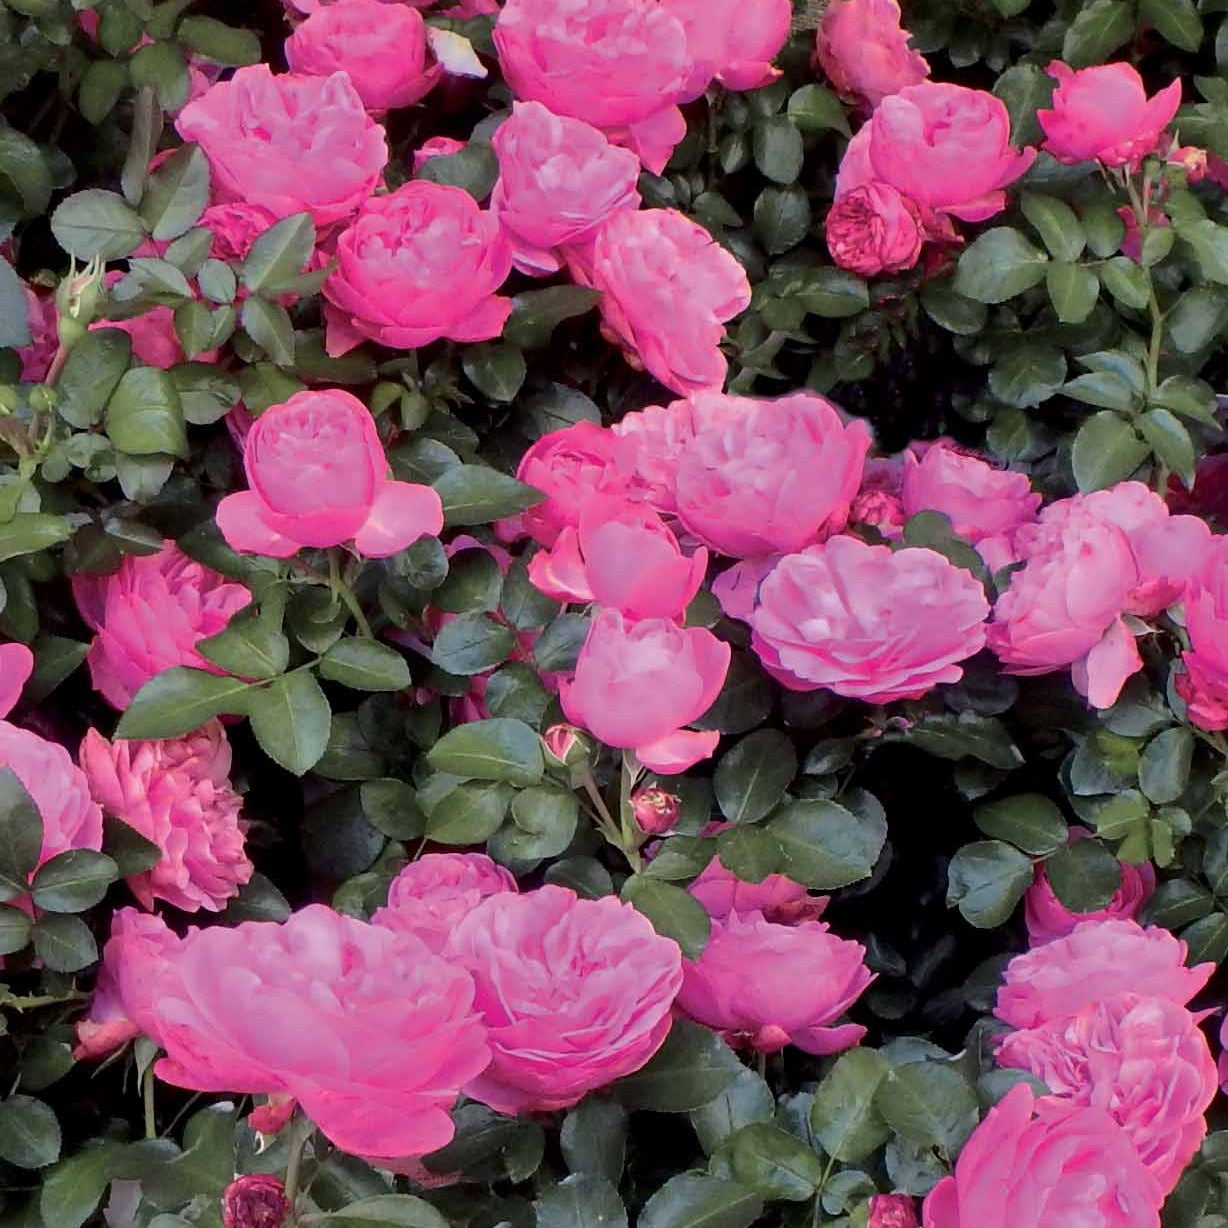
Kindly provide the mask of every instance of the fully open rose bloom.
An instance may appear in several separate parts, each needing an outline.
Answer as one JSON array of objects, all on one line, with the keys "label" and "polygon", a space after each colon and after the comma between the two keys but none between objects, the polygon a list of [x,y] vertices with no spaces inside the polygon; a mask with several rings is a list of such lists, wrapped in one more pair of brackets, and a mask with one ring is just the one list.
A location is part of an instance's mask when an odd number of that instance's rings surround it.
[{"label": "fully open rose bloom", "polygon": [[866,278],[913,268],[919,259],[924,239],[924,227],[917,206],[888,183],[870,182],[849,192],[833,203],[825,222],[825,238],[835,264]]},{"label": "fully open rose bloom", "polygon": [[1043,148],[1064,164],[1095,160],[1108,167],[1136,165],[1155,149],[1181,103],[1182,86],[1177,80],[1148,100],[1140,74],[1130,63],[1120,62],[1075,70],[1057,60],[1048,66],[1048,73],[1059,82],[1049,109],[1038,110],[1037,117],[1046,135]]},{"label": "fully open rose bloom", "polygon": [[175,124],[182,139],[199,142],[210,163],[214,199],[261,205],[277,219],[308,211],[318,226],[326,226],[352,215],[375,188],[388,157],[383,131],[366,113],[362,100],[345,72],[323,77],[288,74],[274,76],[266,64],[238,68],[231,79],[213,85],[202,98],[184,107]]},{"label": "fully open rose bloom", "polygon": [[1162,927],[1143,927],[1132,920],[1112,919],[1081,922],[1069,935],[1015,957],[1007,966],[994,1011],[1003,1022],[1018,1028],[1031,1028],[1075,1014],[1083,1005],[1126,992],[1166,999],[1182,1007],[1202,989],[1214,970],[1212,962],[1186,968],[1187,945]]},{"label": "fully open rose bloom", "polygon": [[160,848],[161,859],[151,868],[126,879],[136,898],[150,910],[158,897],[185,911],[220,911],[251,877],[253,868],[245,850],[243,828],[239,818],[242,801],[230,784],[231,748],[222,726],[215,719],[185,737],[157,741],[119,740],[110,743],[94,729],[88,730],[78,755],[94,798],[109,813],[122,820]]},{"label": "fully open rose bloom", "polygon": [[729,1043],[771,1053],[791,1044],[816,1055],[833,1054],[858,1044],[866,1029],[857,1024],[832,1025],[846,1012],[874,979],[864,964],[865,948],[831,933],[826,924],[815,920],[789,926],[769,922],[758,912],[732,913],[715,923],[699,960],[684,960],[685,976],[677,1007],[690,1018],[724,1034]]},{"label": "fully open rose bloom", "polygon": [[605,327],[633,359],[668,388],[680,394],[721,387],[728,367],[719,347],[724,335],[724,323],[742,312],[750,303],[750,288],[745,269],[701,226],[673,208],[624,211],[611,215],[597,233],[591,260],[573,261],[571,270],[577,279],[603,292],[600,308]]},{"label": "fully open rose bloom", "polygon": [[390,884],[387,906],[377,910],[371,919],[373,924],[417,935],[433,952],[444,952],[459,922],[487,896],[519,890],[512,874],[482,853],[426,854],[407,865]]},{"label": "fully open rose bloom", "polygon": [[677,512],[676,497],[677,475],[683,452],[694,436],[695,426],[691,400],[674,401],[666,406],[648,406],[642,410],[629,413],[610,428],[615,435],[629,440],[634,472],[630,485],[635,498],[641,498],[663,514],[671,515]]},{"label": "fully open rose bloom", "polygon": [[929,77],[929,66],[924,57],[908,46],[908,33],[901,26],[901,10],[896,0],[832,0],[824,12],[817,34],[816,57],[824,73],[842,96],[874,108],[886,97]]},{"label": "fully open rose bloom", "polygon": [[339,71],[346,73],[366,108],[375,113],[408,106],[422,99],[438,81],[442,71],[428,48],[426,27],[420,12],[403,4],[389,5],[378,0],[348,0],[320,9],[299,26],[285,42],[285,58],[292,72],[323,77]]},{"label": "fully open rose bloom", "polygon": [[923,1228],[980,1228],[1001,1223],[1008,1208],[1010,1228],[1158,1228],[1163,1192],[1140,1162],[1124,1131],[1103,1109],[1061,1105],[1036,1105],[1031,1088],[1020,1084],[989,1112],[960,1152],[953,1176],[945,1177],[926,1198],[923,1211]]},{"label": "fully open rose bloom", "polygon": [[1191,585],[1185,600],[1185,621],[1190,647],[1181,657],[1186,672],[1176,677],[1177,690],[1188,706],[1189,719],[1201,728],[1215,730],[1228,729],[1228,550],[1224,549],[1227,539],[1217,538],[1198,577]]},{"label": "fully open rose bloom", "polygon": [[1190,1011],[1168,1000],[1124,993],[1082,1006],[1074,1015],[1010,1034],[1002,1041],[997,1056],[1000,1065],[1027,1070],[1047,1084],[1054,1100],[1105,1109],[1125,1130],[1143,1163],[1167,1195],[1197,1151],[1207,1131],[1205,1113],[1218,1088],[1216,1067],[1207,1040]]},{"label": "fully open rose bloom", "polygon": [[471,195],[458,188],[415,180],[390,193],[370,199],[352,225],[339,236],[336,252],[338,266],[322,288],[327,301],[327,348],[332,357],[344,354],[367,338],[394,349],[414,349],[444,337],[457,341],[478,341],[498,336],[512,308],[511,300],[495,293],[511,270],[511,249],[493,214],[481,209]]},{"label": "fully open rose bloom", "polygon": [[290,1094],[335,1145],[354,1154],[377,1156],[423,1155],[446,1144],[455,1133],[449,1113],[460,1087],[486,1067],[490,1054],[482,1024],[475,1014],[473,979],[454,962],[435,955],[414,935],[373,926],[313,904],[280,923],[251,922],[190,932],[182,941],[161,949],[149,941],[122,951],[121,990],[135,981],[150,1000],[124,1003],[132,1020],[166,1050],[155,1071],[163,1081],[191,1090]]},{"label": "fully open rose bloom", "polygon": [[578,118],[604,130],[610,139],[633,150],[651,172],[660,174],[675,146],[686,133],[686,124],[676,104],[703,91],[692,86],[694,66],[685,28],[667,6],[633,0],[507,0],[495,25],[494,40],[503,74],[517,97],[542,103],[554,113]]},{"label": "fully open rose bloom", "polygon": [[726,678],[732,649],[704,628],[684,628],[667,619],[630,620],[614,609],[603,609],[594,616],[571,681],[560,681],[560,700],[568,720],[583,727],[608,746],[633,749],[643,766],[662,773],[679,773],[713,752],[720,738],[716,732],[694,732],[681,728],[702,716],[716,699]]},{"label": "fully open rose bloom", "polygon": [[687,37],[687,47],[694,64],[689,92],[698,95],[714,77],[733,91],[755,90],[769,84],[781,74],[771,63],[787,41],[793,13],[790,0],[758,0],[748,5],[742,0],[670,0],[668,8],[683,24]]},{"label": "fully open rose bloom", "polygon": [[676,513],[688,531],[719,553],[744,558],[794,551],[844,527],[872,438],[866,422],[857,419],[845,425],[835,407],[818,394],[801,392],[775,400],[757,400],[714,393],[692,397],[693,437],[681,450],[676,479]]},{"label": "fully open rose bloom", "polygon": [[224,631],[232,616],[252,602],[249,590],[189,558],[169,540],[156,555],[126,556],[118,572],[103,577],[79,572],[72,574],[73,595],[84,620],[96,633],[87,655],[93,685],[115,708],[126,708],[138,690],[154,675],[177,665],[224,673],[198,653],[196,643]]},{"label": "fully open rose bloom", "polygon": [[973,576],[929,549],[907,549],[896,552],[885,546],[871,546],[845,535],[784,558],[759,587],[759,602],[752,619],[753,645],[766,669],[790,690],[830,689],[841,695],[880,703],[921,696],[938,684],[958,681],[963,672],[958,663],[979,651],[985,644],[985,620],[990,610],[981,585]]},{"label": "fully open rose bloom", "polygon": [[353,394],[335,390],[305,390],[259,415],[244,441],[244,467],[250,490],[227,495],[217,507],[217,523],[232,549],[285,559],[304,547],[328,547],[353,540],[355,550],[366,557],[383,558],[405,549],[421,536],[438,534],[443,526],[442,502],[431,487],[393,480],[387,476],[387,460],[370,412]]},{"label": "fully open rose bloom", "polygon": [[471,972],[477,987],[476,1004],[487,1028],[493,1056],[489,1067],[465,1087],[465,1094],[507,1114],[568,1108],[590,1092],[642,1067],[662,1044],[671,1027],[673,1003],[683,978],[678,944],[657,934],[645,916],[615,898],[579,899],[571,889],[549,885],[524,895],[502,893],[488,897],[457,924],[451,949],[453,959]]},{"label": "fully open rose bloom", "polygon": [[628,150],[611,145],[600,130],[578,119],[556,116],[538,102],[516,102],[511,117],[500,126],[491,142],[499,163],[499,178],[491,196],[491,209],[511,241],[515,266],[529,275],[547,275],[561,268],[561,258],[551,249],[590,241],[597,226],[614,211],[639,208],[638,159]]}]

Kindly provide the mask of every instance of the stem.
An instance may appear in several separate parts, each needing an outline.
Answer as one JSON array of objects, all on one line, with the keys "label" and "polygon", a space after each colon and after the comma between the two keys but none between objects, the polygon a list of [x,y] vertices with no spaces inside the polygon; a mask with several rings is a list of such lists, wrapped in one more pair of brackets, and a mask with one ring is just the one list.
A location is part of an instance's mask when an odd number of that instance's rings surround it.
[{"label": "stem", "polygon": [[373,639],[373,634],[365,615],[353,592],[341,577],[338,558],[335,551],[329,551],[329,584],[338,597],[343,601],[356,621],[360,634],[366,638]]},{"label": "stem", "polygon": [[313,1123],[304,1117],[296,1116],[290,1124],[289,1148],[284,1186],[286,1200],[291,1209],[291,1218],[293,1222],[295,1202],[299,1189],[303,1154],[307,1143],[314,1134],[315,1128]]},{"label": "stem", "polygon": [[1152,324],[1151,336],[1148,351],[1147,374],[1149,392],[1155,392],[1159,383],[1159,368],[1163,335],[1164,314],[1160,308],[1154,284],[1149,271],[1149,308]]},{"label": "stem", "polygon": [[591,770],[586,764],[579,782],[596,811],[598,827],[607,841],[624,853],[634,870],[639,868],[639,857],[633,846],[628,847],[619,824],[614,819],[592,776]]},{"label": "stem", "polygon": [[155,1077],[151,1066],[145,1072],[143,1082],[143,1095],[145,1136],[147,1140],[157,1139],[155,1104]]},{"label": "stem", "polygon": [[63,370],[70,352],[69,348],[60,342],[43,382],[46,387],[54,387]]}]

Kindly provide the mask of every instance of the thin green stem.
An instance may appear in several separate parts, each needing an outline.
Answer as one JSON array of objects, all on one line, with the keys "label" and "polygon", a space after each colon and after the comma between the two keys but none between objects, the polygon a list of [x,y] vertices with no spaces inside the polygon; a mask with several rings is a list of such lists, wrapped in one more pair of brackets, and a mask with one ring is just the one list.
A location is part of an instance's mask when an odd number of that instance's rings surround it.
[{"label": "thin green stem", "polygon": [[155,1078],[152,1067],[145,1071],[143,1082],[143,1096],[145,1136],[147,1140],[157,1139],[155,1092]]},{"label": "thin green stem", "polygon": [[314,1124],[302,1116],[296,1116],[290,1124],[288,1155],[284,1186],[286,1199],[291,1209],[291,1219],[294,1220],[294,1208],[300,1184],[302,1163],[305,1147],[315,1131]]},{"label": "thin green stem", "polygon": [[370,625],[353,591],[341,576],[338,557],[336,551],[329,551],[329,583],[331,588],[347,607],[357,623],[360,634],[366,638],[374,638]]}]

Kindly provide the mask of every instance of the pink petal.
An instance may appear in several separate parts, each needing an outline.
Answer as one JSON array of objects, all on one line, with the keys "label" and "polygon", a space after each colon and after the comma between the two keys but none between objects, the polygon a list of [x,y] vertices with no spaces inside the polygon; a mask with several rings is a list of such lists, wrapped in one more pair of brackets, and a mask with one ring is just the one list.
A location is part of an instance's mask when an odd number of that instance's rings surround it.
[{"label": "pink petal", "polygon": [[666,775],[681,773],[713,753],[721,737],[717,731],[703,732],[681,729],[651,744],[635,748],[635,755],[644,766],[655,772]]},{"label": "pink petal", "polygon": [[480,303],[476,309],[466,318],[447,326],[446,335],[452,340],[465,342],[486,340],[499,336],[512,309],[512,299],[503,296],[491,295]]},{"label": "pink petal", "polygon": [[215,516],[219,528],[228,545],[240,553],[258,554],[276,558],[288,558],[297,552],[299,545],[269,527],[263,518],[264,504],[253,491],[243,491],[226,496],[218,505]]},{"label": "pink petal", "polygon": [[561,530],[552,548],[548,551],[540,551],[529,561],[528,572],[533,585],[546,595],[560,602],[590,602],[594,599],[579,546],[578,531],[571,525]]},{"label": "pink petal", "polygon": [[1126,680],[1143,666],[1134,638],[1120,616],[1110,626],[1102,638],[1086,655],[1072,666],[1072,677],[1076,688],[1096,709],[1107,709],[1115,703]]},{"label": "pink petal", "polygon": [[668,106],[629,127],[625,140],[620,141],[638,155],[644,167],[656,175],[660,175],[676,147],[686,134],[686,122],[678,106]]},{"label": "pink petal", "polygon": [[443,529],[443,511],[440,497],[431,487],[398,481],[386,481],[381,488],[367,520],[355,535],[354,543],[358,553],[371,558],[383,558],[398,553],[421,537],[437,535]]},{"label": "pink petal", "polygon": [[0,717],[6,716],[18,702],[22,691],[33,670],[34,658],[29,648],[23,644],[11,643],[0,646]]}]

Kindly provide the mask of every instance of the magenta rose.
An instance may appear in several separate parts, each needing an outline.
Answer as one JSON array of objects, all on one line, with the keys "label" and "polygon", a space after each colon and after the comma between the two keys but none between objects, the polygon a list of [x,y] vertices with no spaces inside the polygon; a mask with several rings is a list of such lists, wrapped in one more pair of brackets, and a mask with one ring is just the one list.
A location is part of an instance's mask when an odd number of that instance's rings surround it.
[{"label": "magenta rose", "polygon": [[511,241],[515,266],[529,275],[546,275],[558,271],[563,261],[552,249],[590,241],[597,227],[614,211],[639,208],[638,159],[628,150],[611,145],[600,130],[581,120],[556,116],[538,102],[516,102],[511,117],[500,126],[491,141],[499,163],[499,175],[489,206]]},{"label": "magenta rose", "polygon": [[1049,109],[1038,110],[1037,117],[1045,133],[1044,149],[1060,161],[1069,164],[1095,160],[1108,167],[1135,166],[1158,146],[1162,135],[1181,103],[1182,87],[1178,79],[1148,100],[1139,72],[1126,61],[1075,70],[1060,61],[1051,62],[1047,72],[1059,82]]},{"label": "magenta rose", "polygon": [[1139,1160],[1125,1132],[1102,1108],[1036,1104],[1030,1087],[1020,1084],[986,1115],[961,1151],[953,1175],[943,1179],[926,1198],[923,1210],[923,1228],[978,1228],[1002,1222],[1003,1208],[1010,1208],[1010,1228],[1083,1228],[1160,1228],[1159,1208],[1165,1196]]},{"label": "magenta rose", "polygon": [[344,72],[329,76],[273,75],[266,64],[239,68],[230,79],[213,85],[200,99],[184,107],[175,124],[182,139],[199,143],[209,160],[214,198],[219,202],[237,201],[265,207],[276,219],[308,211],[320,228],[350,217],[375,189],[388,158],[383,130],[366,113],[361,98]]},{"label": "magenta rose", "polygon": [[[450,156],[459,152],[466,147],[466,142],[443,136],[437,136],[429,139],[413,152],[413,170],[416,175],[426,163],[435,157]],[[380,0],[385,4],[393,0]]]},{"label": "magenta rose", "polygon": [[583,727],[608,746],[633,749],[642,764],[661,773],[679,773],[713,752],[720,738],[716,732],[693,732],[682,728],[702,716],[714,702],[725,680],[731,655],[730,647],[704,628],[684,628],[667,619],[630,620],[614,609],[603,609],[594,616],[571,681],[560,681],[560,700],[568,720]]},{"label": "magenta rose", "polygon": [[691,400],[678,400],[666,406],[651,406],[627,414],[610,428],[614,435],[631,440],[634,457],[634,475],[631,481],[631,491],[634,497],[641,498],[663,514],[672,515],[677,512],[676,501],[677,472],[685,446],[694,438],[695,427]]},{"label": "magenta rose", "polygon": [[901,1194],[880,1194],[872,1197],[869,1203],[867,1228],[918,1228],[919,1222],[914,1201],[910,1196]]},{"label": "magenta rose", "polygon": [[715,923],[699,960],[684,960],[684,983],[678,998],[678,1009],[697,1022],[718,1031],[735,1047],[747,1046],[762,1052],[775,1052],[790,1044],[819,1056],[836,1053],[860,1043],[866,1028],[855,1024],[835,1025],[875,978],[864,965],[865,950],[860,944],[836,937],[822,921],[806,921],[793,925],[775,924],[755,913],[732,913]]},{"label": "magenta rose", "polygon": [[731,91],[758,90],[780,77],[780,71],[771,64],[788,39],[793,12],[790,0],[760,0],[748,5],[741,0],[671,0],[669,10],[682,23],[686,33],[688,50],[694,63],[690,93],[698,96],[714,78]]},{"label": "magenta rose", "polygon": [[712,394],[692,397],[693,438],[681,448],[676,480],[676,509],[684,527],[715,551],[741,559],[794,551],[844,527],[861,478],[864,461],[872,439],[866,422],[856,419],[846,425],[833,405],[816,393],[800,392],[772,401]]},{"label": "magenta rose", "polygon": [[1185,620],[1189,646],[1181,658],[1186,672],[1178,675],[1176,681],[1177,690],[1187,704],[1189,719],[1203,729],[1220,730],[1228,728],[1228,553],[1224,548],[1225,538],[1217,538],[1203,573],[1191,586],[1185,600]]},{"label": "magenta rose", "polygon": [[493,1057],[488,1068],[467,1084],[465,1094],[507,1115],[572,1107],[587,1094],[641,1068],[664,1042],[672,1022],[672,1007],[683,978],[678,944],[657,934],[645,916],[615,898],[581,899],[568,888],[548,885],[523,895],[503,893],[488,897],[456,924],[451,947],[452,959],[473,974],[477,1005],[488,1032]]},{"label": "magenta rose", "polygon": [[870,546],[850,536],[840,536],[784,558],[761,585],[752,623],[752,643],[766,669],[789,689],[803,691],[823,688],[875,703],[919,697],[938,684],[959,681],[963,672],[958,663],[980,651],[985,642],[985,620],[990,610],[979,580],[928,548],[893,551],[885,546]]},{"label": "magenta rose", "polygon": [[1207,1040],[1190,1012],[1171,1001],[1127,992],[1083,1005],[1075,1014],[1005,1036],[996,1056],[1002,1066],[1027,1070],[1045,1083],[1052,1095],[1041,1101],[1104,1107],[1126,1132],[1143,1164],[1167,1195],[1202,1144],[1207,1129],[1205,1113],[1218,1088],[1216,1067]]},{"label": "magenta rose", "polygon": [[824,73],[842,96],[871,108],[905,87],[922,83],[929,75],[929,65],[923,56],[910,48],[908,33],[901,26],[901,12],[897,0],[832,0],[825,10],[818,29],[815,56]]},{"label": "magenta rose", "polygon": [[511,250],[495,218],[462,189],[415,180],[395,191],[369,200],[351,225],[337,238],[337,267],[325,283],[328,351],[338,357],[368,338],[393,349],[414,349],[444,337],[457,341],[478,341],[498,336],[512,308],[511,299],[495,294],[511,270]]},{"label": "magenta rose", "polygon": [[283,1182],[273,1175],[257,1173],[239,1176],[227,1186],[222,1195],[222,1219],[224,1228],[278,1228],[290,1218],[292,1209],[287,1198]]},{"label": "magenta rose", "polygon": [[922,223],[916,206],[889,184],[870,182],[848,193],[833,203],[825,222],[825,235],[829,251],[836,264],[865,278],[902,271],[913,267],[919,259],[924,236]]},{"label": "magenta rose", "polygon": [[1143,927],[1132,920],[1111,919],[1082,922],[1067,936],[1031,950],[1009,961],[994,1011],[1002,1021],[1016,1028],[1032,1028],[1073,1015],[1084,1005],[1125,992],[1166,999],[1182,1007],[1202,989],[1216,967],[1212,962],[1186,968],[1187,944],[1160,927]]},{"label": "magenta rose", "polygon": [[724,323],[742,312],[750,303],[750,288],[745,269],[704,228],[674,209],[651,209],[614,212],[598,230],[591,259],[572,260],[573,276],[603,293],[600,308],[605,328],[633,361],[679,395],[720,388],[726,378],[727,362],[719,347],[725,335]]},{"label": "magenta rose", "polygon": [[344,71],[367,109],[377,115],[418,102],[437,84],[443,71],[428,47],[426,24],[418,11],[404,4],[388,4],[380,0],[347,0],[318,10],[304,21],[285,42],[286,60],[291,72],[320,77]]},{"label": "magenta rose", "polygon": [[688,892],[702,904],[711,918],[720,921],[727,919],[732,912],[742,915],[759,912],[768,922],[785,925],[817,920],[825,909],[830,897],[811,895],[805,886],[781,874],[771,873],[757,883],[744,882],[724,866],[718,857],[714,857],[687,888]]},{"label": "magenta rose", "polygon": [[436,491],[426,486],[393,480],[387,477],[387,460],[372,417],[364,405],[348,392],[333,390],[305,390],[259,415],[244,441],[244,466],[250,490],[227,495],[217,507],[216,522],[231,548],[243,552],[285,559],[304,547],[322,548],[353,541],[356,552],[367,557],[384,558],[407,548],[420,537],[437,535],[443,527],[442,503]]},{"label": "magenta rose", "polygon": [[212,234],[210,254],[213,258],[229,262],[238,262],[246,259],[256,239],[278,220],[264,206],[235,202],[213,205],[206,209],[197,224],[209,228]]},{"label": "magenta rose", "polygon": [[155,675],[174,666],[187,666],[219,674],[225,672],[198,654],[196,643],[224,631],[233,615],[251,603],[251,594],[244,585],[228,580],[185,555],[169,540],[157,555],[126,556],[118,572],[103,577],[80,572],[72,574],[73,595],[84,620],[96,633],[86,657],[94,686],[115,708],[125,708],[144,684]]},{"label": "magenta rose", "polygon": [[582,4],[560,4],[555,0],[507,0],[495,24],[494,41],[503,74],[516,97],[542,103],[556,114],[583,120],[604,131],[611,140],[632,149],[650,171],[659,175],[673,150],[687,129],[677,104],[703,91],[692,88],[693,62],[685,29],[667,5],[646,5],[637,0],[587,0]]}]

